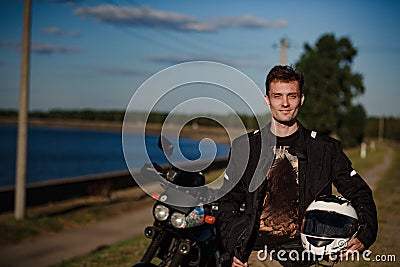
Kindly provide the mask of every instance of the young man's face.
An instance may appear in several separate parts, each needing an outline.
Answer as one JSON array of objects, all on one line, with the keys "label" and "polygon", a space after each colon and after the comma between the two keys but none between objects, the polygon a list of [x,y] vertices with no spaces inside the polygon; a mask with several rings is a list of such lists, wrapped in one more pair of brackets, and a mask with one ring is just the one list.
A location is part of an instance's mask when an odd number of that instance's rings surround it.
[{"label": "young man's face", "polygon": [[304,94],[300,95],[299,83],[297,81],[289,82],[285,82],[274,81],[270,85],[269,95],[265,96],[265,100],[269,106],[274,120],[278,122],[283,124],[287,124],[294,121],[298,114],[299,107],[303,104],[304,98]]}]

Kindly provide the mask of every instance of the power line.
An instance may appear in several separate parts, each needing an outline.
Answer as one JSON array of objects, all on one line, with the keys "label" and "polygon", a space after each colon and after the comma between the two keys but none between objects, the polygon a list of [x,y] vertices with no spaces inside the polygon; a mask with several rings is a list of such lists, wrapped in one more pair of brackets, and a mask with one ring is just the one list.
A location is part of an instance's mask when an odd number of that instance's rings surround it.
[{"label": "power line", "polygon": [[[197,32],[190,33],[190,39],[183,38],[174,32],[173,31],[163,30],[155,27],[150,29],[154,31],[156,36],[163,36],[171,42],[175,44],[171,46],[165,43],[160,43],[160,40],[154,41],[154,38],[151,38],[142,34],[135,33],[142,38],[150,41],[159,45],[163,47],[167,46],[174,51],[182,55],[182,50],[192,55],[204,55],[205,52],[208,56],[216,53],[216,50],[209,45],[213,46],[216,48],[226,47],[228,49],[218,49],[218,55],[222,54],[230,57],[239,55],[234,51],[243,52],[244,48],[247,51],[252,51],[252,53],[248,53],[242,56],[249,57],[256,57],[269,46],[268,44],[249,47],[248,44],[246,47],[240,46],[233,47],[231,43],[227,44],[227,43],[216,42],[215,39],[213,40],[202,38],[199,34],[215,34],[213,33],[195,33]],[[128,1],[124,1],[131,5],[132,3],[136,6],[140,6],[140,4],[133,0]],[[108,2],[112,4],[118,6],[122,6],[113,0],[108,0]],[[125,27],[123,30],[128,31]],[[238,44],[241,42],[237,42],[234,44]],[[122,27],[117,28],[122,29]],[[131,30],[133,28],[128,28]]]}]

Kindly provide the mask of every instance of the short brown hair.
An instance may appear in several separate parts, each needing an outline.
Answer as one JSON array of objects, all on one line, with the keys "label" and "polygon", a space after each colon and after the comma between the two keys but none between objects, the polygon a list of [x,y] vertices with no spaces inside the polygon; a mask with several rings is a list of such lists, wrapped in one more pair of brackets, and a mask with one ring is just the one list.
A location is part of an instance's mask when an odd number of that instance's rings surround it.
[{"label": "short brown hair", "polygon": [[299,84],[300,93],[302,94],[302,89],[304,82],[304,77],[302,73],[298,71],[296,71],[293,67],[289,66],[287,66],[277,65],[272,68],[268,74],[266,78],[265,87],[266,85],[266,95],[270,94],[269,93],[270,88],[270,84],[275,81],[290,82],[297,81]]}]

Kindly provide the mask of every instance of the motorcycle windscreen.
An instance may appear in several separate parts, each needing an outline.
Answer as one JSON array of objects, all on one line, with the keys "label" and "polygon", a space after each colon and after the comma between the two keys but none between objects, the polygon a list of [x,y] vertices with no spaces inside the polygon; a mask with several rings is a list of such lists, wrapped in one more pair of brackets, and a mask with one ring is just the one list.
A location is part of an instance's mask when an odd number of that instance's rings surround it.
[{"label": "motorcycle windscreen", "polygon": [[305,219],[302,226],[302,232],[305,234],[315,236],[333,238],[348,238],[352,237],[357,230],[358,226],[358,220],[354,218],[344,215],[333,212],[321,211],[317,210],[314,210],[306,212]]}]

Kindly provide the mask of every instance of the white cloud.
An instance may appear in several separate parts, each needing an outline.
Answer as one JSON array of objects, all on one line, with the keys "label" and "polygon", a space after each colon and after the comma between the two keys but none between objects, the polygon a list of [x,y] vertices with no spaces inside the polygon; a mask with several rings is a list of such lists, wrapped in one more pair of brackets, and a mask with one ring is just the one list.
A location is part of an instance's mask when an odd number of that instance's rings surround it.
[{"label": "white cloud", "polygon": [[56,27],[49,27],[48,28],[44,28],[43,27],[42,32],[50,35],[63,35],[63,34],[62,30]]},{"label": "white cloud", "polygon": [[[31,46],[31,52],[34,53],[44,54],[63,53],[73,53],[81,51],[81,48],[72,46],[59,46],[51,44],[45,43],[32,43]],[[7,41],[0,41],[0,46],[13,48],[18,52],[21,48],[21,43],[17,42]]]},{"label": "white cloud", "polygon": [[78,31],[75,30],[68,32],[68,35],[73,37],[77,37],[81,36],[81,33]]},{"label": "white cloud", "polygon": [[113,75],[126,76],[134,76],[146,74],[145,72],[128,68],[114,67],[95,67],[96,71],[100,72],[100,73]]},{"label": "white cloud", "polygon": [[13,48],[14,49],[19,49],[21,48],[21,44],[17,42],[9,41],[1,41],[0,44],[0,46]]},{"label": "white cloud", "polygon": [[221,17],[214,19],[210,20],[209,22],[213,27],[218,28],[277,28],[286,26],[288,24],[287,20],[270,21],[252,16],[253,15],[245,15],[238,17]]},{"label": "white cloud", "polygon": [[119,25],[144,26],[156,27],[171,28],[178,30],[184,30],[188,24],[195,23],[195,18],[177,13],[169,12],[171,13],[153,10],[147,7],[138,7],[134,8],[128,7],[122,7],[111,5],[102,5],[95,7],[80,7],[75,9],[74,14],[83,17],[94,17],[99,21]]},{"label": "white cloud", "polygon": [[173,65],[186,62],[195,61],[206,61],[217,62],[231,66],[240,67],[247,66],[248,64],[247,62],[239,60],[228,60],[216,57],[204,56],[206,57],[196,56],[154,56],[147,59],[153,62],[160,63],[168,64],[169,65]]},{"label": "white cloud", "polygon": [[[49,28],[44,28],[40,31],[42,32],[49,35],[56,35],[60,36],[65,34],[64,33],[60,28],[56,27],[47,27]],[[82,34],[78,31],[76,30],[72,30],[67,33],[67,34],[72,37],[78,37]]]},{"label": "white cloud", "polygon": [[287,25],[287,20],[270,21],[250,15],[245,15],[238,17],[220,17],[211,19],[201,20],[193,16],[172,12],[166,12],[152,9],[148,7],[124,7],[112,5],[100,5],[95,7],[79,7],[74,10],[74,14],[83,18],[92,17],[101,22],[108,23],[116,25],[150,27],[165,28],[180,31],[209,32],[225,28],[272,28],[283,27]]},{"label": "white cloud", "polygon": [[62,53],[72,53],[79,52],[81,49],[79,47],[71,46],[59,46],[46,43],[33,43],[31,47],[31,51],[35,53],[43,54]]},{"label": "white cloud", "polygon": [[46,2],[55,3],[64,4],[73,5],[83,1],[79,0],[35,0],[38,2]]}]

